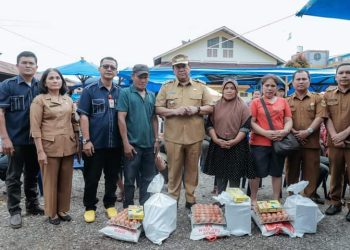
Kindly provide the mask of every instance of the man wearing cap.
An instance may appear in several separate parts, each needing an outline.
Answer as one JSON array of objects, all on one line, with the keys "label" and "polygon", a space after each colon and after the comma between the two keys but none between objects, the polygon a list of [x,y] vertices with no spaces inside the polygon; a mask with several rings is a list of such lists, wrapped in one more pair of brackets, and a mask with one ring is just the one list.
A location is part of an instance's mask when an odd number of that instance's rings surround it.
[{"label": "man wearing cap", "polygon": [[182,178],[184,178],[186,193],[186,207],[189,208],[196,202],[194,192],[198,184],[198,164],[201,151],[201,145],[205,135],[203,115],[211,113],[213,109],[213,101],[206,86],[202,82],[190,78],[190,67],[187,55],[180,54],[172,58],[173,69],[176,79],[165,83],[160,90],[156,100],[156,112],[165,118],[165,126],[164,137],[166,145],[169,172],[168,189],[169,194],[178,200],[180,195]]},{"label": "man wearing cap", "polygon": [[[329,113],[329,118],[326,123],[327,129],[329,134],[328,139],[330,166],[331,171],[330,192],[331,205],[326,209],[325,213],[328,215],[334,215],[342,211],[342,206],[341,200],[343,188],[345,171],[347,172],[348,180],[350,180],[350,100],[350,63],[344,63],[337,66],[335,78],[337,84],[337,88],[333,90],[330,90],[325,93],[325,98],[327,105],[327,109]],[[349,210],[346,216],[346,220],[350,222],[350,203],[347,201],[347,206]]]},{"label": "man wearing cap", "polygon": [[286,164],[286,176],[288,185],[289,185],[299,182],[300,178],[300,173],[303,180],[310,181],[304,191],[304,195],[308,197],[315,198],[316,203],[320,201],[314,197],[317,188],[317,184],[320,173],[320,126],[326,117],[327,119],[326,104],[322,96],[316,93],[310,93],[308,89],[310,85],[310,81],[309,72],[305,70],[298,70],[293,75],[292,83],[295,90],[294,94],[287,98],[287,100],[292,112],[293,125],[292,132],[302,145],[299,151],[294,152],[287,157]]},{"label": "man wearing cap", "polygon": [[91,84],[83,90],[79,103],[77,112],[80,114],[80,122],[83,138],[82,142],[83,146],[84,169],[83,171],[85,184],[83,201],[85,207],[84,220],[89,223],[95,221],[95,212],[98,201],[96,196],[99,181],[103,170],[105,181],[105,192],[103,201],[108,219],[118,214],[115,207],[116,197],[115,193],[122,153],[120,136],[117,124],[117,111],[116,106],[120,91],[120,87],[113,83],[113,79],[117,72],[117,61],[111,57],[105,57],[100,62],[99,70],[101,77],[99,80]]},{"label": "man wearing cap", "polygon": [[133,67],[132,79],[133,83],[130,87],[126,88],[121,91],[117,106],[118,114],[118,120],[119,128],[123,143],[124,151],[124,202],[123,207],[126,208],[130,205],[134,205],[134,194],[135,188],[134,184],[137,176],[140,176],[139,197],[139,204],[144,205],[150,195],[147,191],[148,185],[152,180],[156,173],[155,162],[155,158],[159,150],[158,131],[158,120],[155,113],[155,94],[145,89],[149,79],[149,70],[147,66],[142,64],[138,64]]},{"label": "man wearing cap", "polygon": [[7,192],[7,204],[10,215],[10,227],[19,229],[22,225],[22,220],[20,203],[21,201],[21,176],[24,172],[24,191],[26,198],[25,204],[27,213],[34,215],[43,215],[44,211],[39,205],[37,189],[37,176],[40,170],[37,155],[36,148],[30,134],[29,112],[31,103],[35,96],[39,94],[38,82],[34,77],[37,70],[37,58],[34,53],[27,51],[23,51],[17,57],[17,67],[19,75],[4,81],[0,84],[0,134],[2,141],[3,152],[8,155],[9,161],[6,180]]}]

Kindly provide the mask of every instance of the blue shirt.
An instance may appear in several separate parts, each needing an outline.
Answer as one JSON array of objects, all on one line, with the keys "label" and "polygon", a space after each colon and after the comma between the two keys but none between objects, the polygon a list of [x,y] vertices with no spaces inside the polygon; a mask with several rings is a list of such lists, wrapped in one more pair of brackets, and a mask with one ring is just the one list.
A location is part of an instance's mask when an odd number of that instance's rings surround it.
[{"label": "blue shirt", "polygon": [[126,121],[128,139],[130,144],[135,145],[142,148],[148,148],[154,146],[154,133],[152,123],[153,116],[155,115],[155,97],[154,93],[147,91],[144,98],[140,95],[135,87],[132,84],[131,86],[122,90],[118,101],[117,110],[123,112],[127,112]]},{"label": "blue shirt", "polygon": [[9,136],[14,146],[31,144],[34,142],[30,136],[30,125],[29,116],[30,106],[35,96],[39,94],[38,81],[34,78],[33,78],[30,86],[25,82],[21,76],[18,76],[8,79],[0,83],[0,108],[4,109],[5,111],[6,128]]},{"label": "blue shirt", "polygon": [[87,115],[89,119],[89,127],[90,139],[93,144],[95,149],[111,148],[120,147],[121,145],[121,140],[117,124],[117,112],[116,105],[119,97],[120,87],[114,84],[112,86],[110,91],[104,87],[101,81],[96,82],[91,84],[84,89],[81,95],[78,106],[77,113]]}]

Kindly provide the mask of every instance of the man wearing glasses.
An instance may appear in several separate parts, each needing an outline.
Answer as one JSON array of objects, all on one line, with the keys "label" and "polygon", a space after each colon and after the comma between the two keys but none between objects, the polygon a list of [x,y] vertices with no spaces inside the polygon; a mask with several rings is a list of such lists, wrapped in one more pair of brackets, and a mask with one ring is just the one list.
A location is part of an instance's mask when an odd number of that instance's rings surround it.
[{"label": "man wearing glasses", "polygon": [[125,197],[123,206],[126,208],[130,205],[134,205],[134,194],[135,188],[134,184],[137,176],[140,176],[139,199],[139,204],[144,205],[150,195],[147,191],[148,185],[153,179],[156,173],[155,162],[155,158],[159,150],[158,137],[158,120],[155,114],[155,95],[146,89],[149,77],[149,70],[147,65],[138,64],[133,67],[132,79],[134,83],[128,88],[122,89],[118,103],[118,120],[120,132],[122,138],[124,150],[124,190]]},{"label": "man wearing glasses", "polygon": [[95,222],[95,213],[98,200],[96,196],[98,184],[103,170],[105,181],[105,193],[103,198],[103,202],[106,210],[107,217],[110,218],[118,214],[115,207],[116,197],[116,186],[121,160],[121,141],[117,124],[117,111],[116,107],[120,90],[119,86],[113,83],[113,79],[117,73],[117,61],[111,57],[105,57],[100,62],[99,72],[101,76],[99,80],[85,88],[82,93],[77,110],[80,115],[80,122],[83,138],[84,178],[85,184],[83,201],[85,208],[84,218],[87,223]]},{"label": "man wearing glasses", "polygon": [[165,117],[165,131],[164,135],[166,146],[169,172],[168,191],[175,199],[179,200],[181,188],[182,178],[184,178],[186,193],[186,208],[190,209],[192,205],[196,203],[194,192],[198,184],[198,164],[201,151],[202,140],[205,136],[203,115],[211,113],[213,109],[213,101],[206,86],[202,82],[190,78],[190,69],[188,56],[180,54],[172,58],[172,65],[176,80],[169,81],[162,86],[156,100],[156,113]]}]

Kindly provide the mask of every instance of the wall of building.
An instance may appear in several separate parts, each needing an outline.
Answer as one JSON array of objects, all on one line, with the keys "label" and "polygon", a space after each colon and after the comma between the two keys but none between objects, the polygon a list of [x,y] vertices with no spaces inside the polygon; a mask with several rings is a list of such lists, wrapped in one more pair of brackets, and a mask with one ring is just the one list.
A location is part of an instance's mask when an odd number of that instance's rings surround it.
[{"label": "wall of building", "polygon": [[196,42],[178,50],[172,53],[166,55],[162,58],[162,62],[170,62],[172,57],[176,55],[181,53],[185,54],[189,56],[190,61],[197,62],[224,63],[251,64],[270,64],[277,65],[277,60],[239,39],[233,40],[233,58],[224,58],[222,50],[221,45],[219,46],[218,53],[218,57],[207,57],[207,41],[213,38],[218,37],[224,37],[230,40],[231,36],[224,32],[219,32],[204,38]]}]

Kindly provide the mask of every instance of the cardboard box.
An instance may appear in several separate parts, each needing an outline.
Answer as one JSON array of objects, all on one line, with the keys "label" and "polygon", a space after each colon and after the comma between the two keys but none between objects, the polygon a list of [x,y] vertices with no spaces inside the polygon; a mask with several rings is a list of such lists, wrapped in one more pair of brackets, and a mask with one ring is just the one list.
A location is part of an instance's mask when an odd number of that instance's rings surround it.
[{"label": "cardboard box", "polygon": [[128,219],[130,219],[143,220],[144,216],[143,206],[131,205],[129,205],[128,210]]}]

